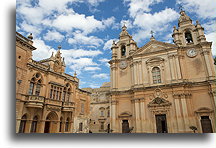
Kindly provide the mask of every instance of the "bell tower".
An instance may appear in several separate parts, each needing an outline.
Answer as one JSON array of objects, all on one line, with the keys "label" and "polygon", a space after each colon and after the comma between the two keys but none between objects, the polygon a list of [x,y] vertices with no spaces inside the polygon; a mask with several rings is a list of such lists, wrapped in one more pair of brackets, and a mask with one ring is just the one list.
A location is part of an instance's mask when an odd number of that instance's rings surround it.
[{"label": "bell tower", "polygon": [[174,28],[172,37],[174,38],[174,43],[178,46],[182,46],[184,47],[190,45],[196,45],[202,42],[206,42],[206,39],[204,33],[204,29],[197,20],[196,23],[196,25],[192,24],[192,20],[190,18],[185,12],[186,11],[181,10],[180,15],[180,17],[178,21],[178,27],[177,29],[175,25]]},{"label": "bell tower", "polygon": [[[208,80],[214,79],[215,73],[213,62],[212,54],[211,50],[212,46],[212,42],[210,42],[206,41],[206,38],[204,34],[204,29],[199,22],[197,20],[195,26],[192,22],[192,21],[188,15],[186,15],[185,11],[181,10],[180,15],[178,22],[178,28],[174,25],[173,35],[172,35],[174,43],[179,47],[178,49],[180,57],[180,63],[182,68],[182,72],[183,78],[188,80],[195,81],[201,80],[201,78]],[[190,69],[190,72],[188,72],[188,69]]]},{"label": "bell tower", "polygon": [[124,25],[122,28],[122,30],[119,36],[119,40],[116,44],[113,40],[112,48],[111,46],[112,52],[112,59],[121,59],[129,57],[137,48],[137,43],[133,40],[131,35],[127,32],[127,27]]},{"label": "bell tower", "polygon": [[[111,88],[115,90],[120,90],[124,89],[125,90],[130,88],[131,86],[131,66],[130,68],[131,61],[130,57],[137,49],[137,43],[133,40],[131,35],[127,32],[127,28],[124,24],[119,35],[119,41],[117,42],[113,41],[112,48],[111,46],[112,54],[112,60],[108,63],[110,63],[111,73]],[[124,87],[123,85],[124,83]]]}]

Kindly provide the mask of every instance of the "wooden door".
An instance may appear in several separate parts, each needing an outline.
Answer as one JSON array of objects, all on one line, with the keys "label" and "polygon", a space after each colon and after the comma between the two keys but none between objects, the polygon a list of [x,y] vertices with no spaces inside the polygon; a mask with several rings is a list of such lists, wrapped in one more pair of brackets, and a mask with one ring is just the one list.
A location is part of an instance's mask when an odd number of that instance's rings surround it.
[{"label": "wooden door", "polygon": [[201,124],[203,133],[213,133],[211,122],[211,119],[210,121],[209,116],[201,116]]},{"label": "wooden door", "polygon": [[168,133],[167,126],[166,115],[164,114],[160,115],[155,115],[156,119],[156,121],[157,133]]},{"label": "wooden door", "polygon": [[45,122],[44,133],[49,133],[50,131],[50,121],[47,121]]},{"label": "wooden door", "polygon": [[129,133],[130,129],[129,131],[129,125],[128,120],[123,120],[122,123],[122,133]]}]

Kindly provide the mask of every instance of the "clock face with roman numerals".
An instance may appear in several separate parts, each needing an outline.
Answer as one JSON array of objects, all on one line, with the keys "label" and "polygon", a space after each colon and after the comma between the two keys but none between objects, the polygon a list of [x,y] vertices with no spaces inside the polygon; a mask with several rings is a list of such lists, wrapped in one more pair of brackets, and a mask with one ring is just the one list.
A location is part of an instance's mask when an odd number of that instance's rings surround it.
[{"label": "clock face with roman numerals", "polygon": [[192,48],[194,49],[188,49],[187,52],[187,56],[190,57],[195,57],[197,54],[198,53],[196,49]]},{"label": "clock face with roman numerals", "polygon": [[119,64],[119,68],[124,69],[127,67],[127,62],[125,61],[121,61]]}]

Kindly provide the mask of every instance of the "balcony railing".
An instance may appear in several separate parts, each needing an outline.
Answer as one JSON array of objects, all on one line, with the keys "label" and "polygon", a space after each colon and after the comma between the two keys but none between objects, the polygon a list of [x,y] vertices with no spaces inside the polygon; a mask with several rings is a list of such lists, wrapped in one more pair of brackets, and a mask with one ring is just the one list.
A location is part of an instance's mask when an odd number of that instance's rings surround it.
[{"label": "balcony railing", "polygon": [[43,106],[44,101],[44,97],[42,96],[31,95],[27,95],[26,98],[26,103],[27,107],[29,107],[42,108]]},{"label": "balcony railing", "polygon": [[45,104],[47,104],[57,106],[62,106],[62,101],[58,100],[50,99],[45,99]]},{"label": "balcony railing", "polygon": [[26,101],[25,103],[27,107],[42,108],[44,104],[51,105],[61,107],[62,107],[62,111],[70,111],[70,112],[74,110],[75,106],[75,103],[73,102],[63,102],[59,100],[49,99],[42,96],[30,95],[26,95]]},{"label": "balcony railing", "polygon": [[75,103],[73,102],[63,102],[63,106],[62,111],[67,111],[72,112],[75,107]]}]

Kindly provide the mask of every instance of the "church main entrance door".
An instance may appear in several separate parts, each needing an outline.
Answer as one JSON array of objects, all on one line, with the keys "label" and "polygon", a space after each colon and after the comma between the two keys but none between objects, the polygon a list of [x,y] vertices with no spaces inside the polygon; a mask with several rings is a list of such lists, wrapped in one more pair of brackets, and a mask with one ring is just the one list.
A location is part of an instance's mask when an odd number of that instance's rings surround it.
[{"label": "church main entrance door", "polygon": [[156,119],[156,121],[157,133],[168,133],[167,126],[166,115],[164,114],[160,115],[155,115]]},{"label": "church main entrance door", "polygon": [[122,120],[122,133],[129,133],[130,132],[129,127],[129,125],[128,120]]},{"label": "church main entrance door", "polygon": [[209,116],[201,116],[201,121],[202,129],[203,133],[213,133],[211,122],[211,119],[210,121]]}]

